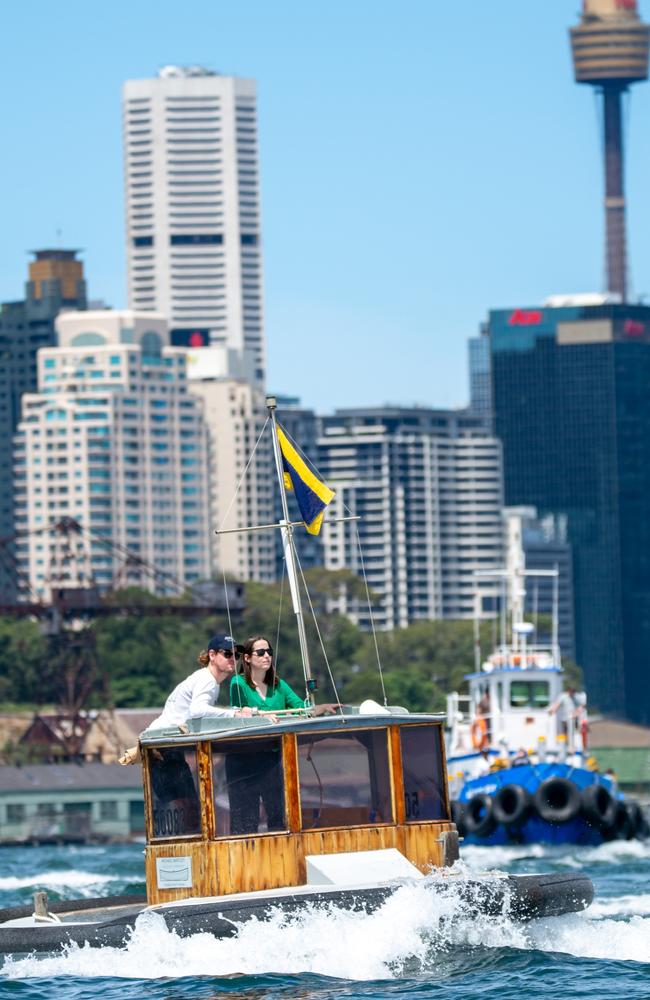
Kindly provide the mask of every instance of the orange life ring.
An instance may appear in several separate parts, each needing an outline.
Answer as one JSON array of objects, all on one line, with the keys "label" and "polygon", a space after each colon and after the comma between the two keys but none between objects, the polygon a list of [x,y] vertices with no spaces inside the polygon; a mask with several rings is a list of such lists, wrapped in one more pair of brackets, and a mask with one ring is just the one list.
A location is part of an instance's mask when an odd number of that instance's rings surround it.
[{"label": "orange life ring", "polygon": [[486,719],[482,717],[476,717],[471,724],[470,731],[472,744],[475,749],[482,750],[486,748],[488,744],[487,725]]}]

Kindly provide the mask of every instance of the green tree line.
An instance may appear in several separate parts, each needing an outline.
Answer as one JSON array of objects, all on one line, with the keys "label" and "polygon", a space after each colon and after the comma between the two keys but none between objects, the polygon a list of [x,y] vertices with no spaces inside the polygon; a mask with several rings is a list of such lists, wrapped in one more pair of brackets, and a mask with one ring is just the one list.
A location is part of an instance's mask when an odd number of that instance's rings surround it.
[{"label": "green tree line", "polygon": [[[264,634],[275,648],[278,673],[299,692],[305,690],[295,620],[287,584],[248,583],[246,587],[246,610],[235,618],[156,616],[146,614],[146,608],[137,616],[113,615],[99,618],[69,641],[46,638],[35,621],[0,618],[0,708],[39,708],[51,706],[76,707],[160,707],[174,686],[197,667],[197,656],[215,631],[231,631],[239,643],[250,635]],[[359,629],[349,618],[329,610],[343,588],[361,597],[362,583],[347,571],[307,570],[309,600],[305,605],[305,619],[313,673],[318,681],[317,701],[357,703],[368,698],[387,703],[403,705],[413,711],[444,711],[446,693],[464,688],[464,675],[474,669],[474,635],[471,621],[419,621],[407,627],[373,635]],[[160,602],[149,594],[132,590],[112,596],[116,604],[148,605]],[[481,625],[481,655],[486,657],[495,643],[494,625],[488,622]],[[580,686],[580,674],[572,664],[567,669],[568,678]],[[228,701],[227,685],[223,686],[221,700]]]}]

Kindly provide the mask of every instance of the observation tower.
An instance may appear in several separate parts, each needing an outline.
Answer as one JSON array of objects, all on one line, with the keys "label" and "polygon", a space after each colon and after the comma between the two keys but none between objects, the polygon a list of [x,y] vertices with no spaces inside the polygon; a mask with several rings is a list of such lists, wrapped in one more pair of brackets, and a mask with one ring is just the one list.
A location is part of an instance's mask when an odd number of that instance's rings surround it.
[{"label": "observation tower", "polygon": [[631,84],[648,79],[648,59],[650,27],[641,21],[635,0],[584,0],[580,24],[570,30],[574,69],[576,82],[593,85],[602,96],[604,135],[606,248],[607,290],[621,295],[622,301],[627,299],[627,260],[622,127],[621,122],[622,96]]}]

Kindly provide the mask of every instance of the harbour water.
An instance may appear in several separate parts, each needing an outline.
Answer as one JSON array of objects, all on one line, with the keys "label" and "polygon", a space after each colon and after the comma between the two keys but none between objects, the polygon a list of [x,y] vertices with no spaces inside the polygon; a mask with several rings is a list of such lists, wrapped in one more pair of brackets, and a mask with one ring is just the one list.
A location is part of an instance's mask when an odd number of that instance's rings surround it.
[{"label": "harbour water", "polygon": [[[157,915],[141,916],[131,941],[122,949],[71,948],[54,956],[19,956],[6,959],[0,971],[0,997],[27,1000],[135,1000],[143,996],[171,1000],[231,998],[235,1000],[329,1000],[333,998],[460,998],[464,1000],[586,998],[650,999],[650,843],[618,841],[595,848],[465,848],[462,861],[473,870],[497,869],[512,872],[584,870],[591,875],[596,887],[596,902],[585,913],[522,924],[503,918],[496,920],[454,911],[451,904],[427,892],[426,883],[401,889],[375,915],[315,910],[298,918],[246,923],[235,938],[219,941],[205,933],[183,940],[168,932]],[[35,888],[47,890],[51,900],[144,891],[143,844],[95,847],[0,848],[0,907],[29,901]]]}]

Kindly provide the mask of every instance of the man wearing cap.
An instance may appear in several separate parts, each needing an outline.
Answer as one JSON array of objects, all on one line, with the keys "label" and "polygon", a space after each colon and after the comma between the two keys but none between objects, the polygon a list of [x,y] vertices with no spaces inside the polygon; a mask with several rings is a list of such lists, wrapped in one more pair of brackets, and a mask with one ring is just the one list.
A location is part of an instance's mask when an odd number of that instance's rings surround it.
[{"label": "man wearing cap", "polygon": [[210,639],[207,649],[202,651],[197,658],[201,667],[178,684],[168,697],[161,715],[150,725],[150,729],[183,725],[190,719],[209,716],[250,716],[254,712],[248,707],[237,709],[216,707],[221,684],[235,673],[235,661],[240,649],[231,635],[217,633]]}]

